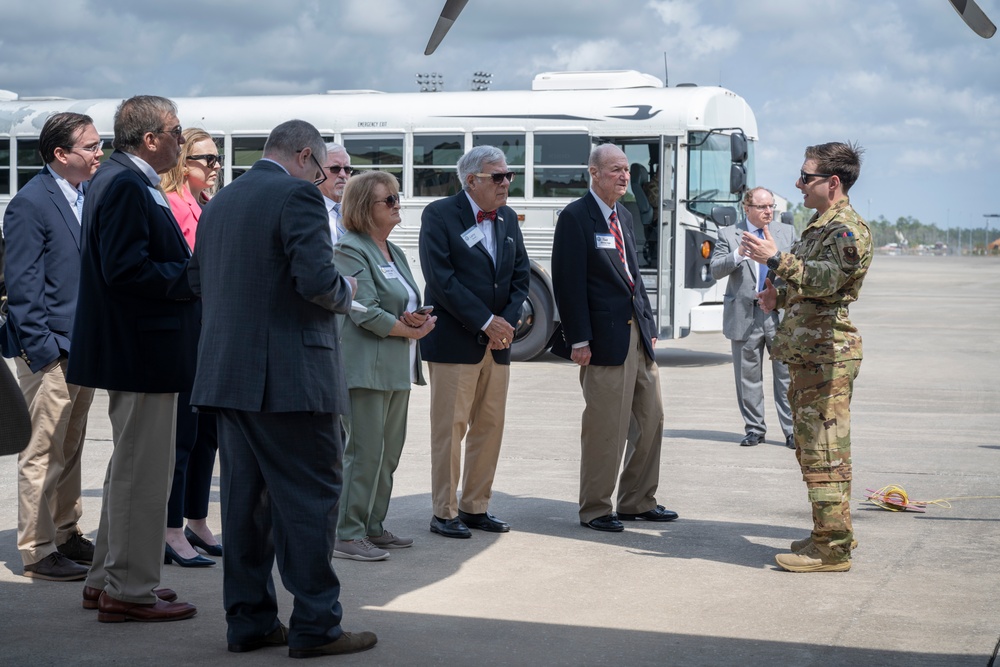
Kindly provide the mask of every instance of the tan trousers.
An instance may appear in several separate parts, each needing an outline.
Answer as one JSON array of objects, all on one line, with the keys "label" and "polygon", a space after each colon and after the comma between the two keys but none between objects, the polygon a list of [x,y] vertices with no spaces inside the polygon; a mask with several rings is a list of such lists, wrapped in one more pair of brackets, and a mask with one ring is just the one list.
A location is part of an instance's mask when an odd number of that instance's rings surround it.
[{"label": "tan trousers", "polygon": [[17,545],[25,565],[33,565],[55,551],[58,547],[80,531],[77,524],[82,514],[81,491],[81,462],[88,415],[95,390],[65,383],[67,359],[62,357],[34,373],[22,359],[15,358],[19,384],[29,410],[32,426],[31,437],[27,448],[18,455],[18,514]]},{"label": "tan trousers", "polygon": [[[431,453],[432,499],[434,515],[443,519],[456,518],[458,509],[475,514],[487,512],[503,434],[510,366],[496,364],[490,351],[486,351],[483,359],[477,364],[428,363],[431,392]],[[466,442],[461,501],[456,500],[461,458],[461,444],[464,437]]]},{"label": "tan trousers", "polygon": [[[581,366],[580,379],[586,406],[582,418],[581,453],[580,520],[586,522],[612,513],[611,497],[618,477],[618,512],[641,513],[657,507],[655,495],[658,486],[661,444],[663,427],[663,413],[657,365],[644,352],[637,323],[632,324],[629,352],[625,363],[619,366]],[[624,455],[624,467],[619,479],[618,472]]]},{"label": "tan trousers", "polygon": [[159,586],[164,553],[164,538],[168,497],[173,475],[177,394],[109,391],[109,410],[114,446],[104,483],[100,523],[95,544],[95,557],[86,582],[87,586],[102,589],[115,599],[135,603],[156,603],[153,589]]}]

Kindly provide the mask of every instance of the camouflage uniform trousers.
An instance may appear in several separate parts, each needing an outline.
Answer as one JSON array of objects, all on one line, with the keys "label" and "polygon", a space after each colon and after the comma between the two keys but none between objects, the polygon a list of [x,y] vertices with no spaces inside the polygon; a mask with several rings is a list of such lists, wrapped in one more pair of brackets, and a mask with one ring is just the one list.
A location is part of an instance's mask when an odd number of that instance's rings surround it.
[{"label": "camouflage uniform trousers", "polygon": [[834,560],[849,560],[853,535],[850,508],[852,470],[850,444],[850,406],[854,380],[859,372],[861,359],[819,364],[788,364],[790,379],[788,394],[792,415],[797,457],[807,486],[814,524],[812,541],[822,554]]}]

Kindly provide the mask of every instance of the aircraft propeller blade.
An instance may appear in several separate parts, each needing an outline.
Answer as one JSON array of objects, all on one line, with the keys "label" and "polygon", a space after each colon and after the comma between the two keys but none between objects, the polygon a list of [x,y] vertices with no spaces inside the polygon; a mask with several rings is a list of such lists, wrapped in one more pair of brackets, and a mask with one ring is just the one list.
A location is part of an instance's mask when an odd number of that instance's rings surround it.
[{"label": "aircraft propeller blade", "polygon": [[468,0],[446,0],[444,7],[440,15],[425,49],[424,55],[431,55],[436,49],[450,29],[461,12],[467,4]]},{"label": "aircraft propeller blade", "polygon": [[949,0],[952,5],[969,27],[980,36],[984,38],[990,38],[996,33],[996,27],[985,14],[974,0]]}]

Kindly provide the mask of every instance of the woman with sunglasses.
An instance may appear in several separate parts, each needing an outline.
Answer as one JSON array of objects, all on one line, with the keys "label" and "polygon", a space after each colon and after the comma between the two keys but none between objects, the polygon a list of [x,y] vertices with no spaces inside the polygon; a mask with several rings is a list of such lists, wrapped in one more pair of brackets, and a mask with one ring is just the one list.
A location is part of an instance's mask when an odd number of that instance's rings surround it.
[{"label": "woman with sunglasses", "polygon": [[[176,425],[176,455],[173,482],[169,499],[164,563],[174,562],[184,567],[207,567],[215,565],[215,561],[198,553],[196,546],[212,556],[222,556],[222,548],[207,525],[208,504],[218,445],[214,414],[191,412],[189,391],[178,394]],[[162,177],[162,186],[173,213],[190,248],[194,248],[197,225],[202,209],[217,185],[222,159],[211,136],[201,129],[188,128],[182,132],[185,139],[177,166]],[[185,515],[188,520],[188,528],[182,528]]]},{"label": "woman with sunglasses", "polygon": [[351,410],[344,420],[347,434],[343,466],[343,481],[334,557],[366,561],[384,560],[390,556],[385,549],[410,547],[414,540],[394,535],[383,526],[390,499],[394,474],[404,442],[411,383],[425,385],[417,341],[433,329],[437,318],[422,310],[419,292],[402,249],[387,240],[390,233],[401,221],[397,179],[389,173],[371,170],[354,176],[347,182],[342,201],[343,223],[347,232],[334,248],[334,263],[343,275],[357,275],[356,301],[365,306],[364,312],[353,310],[343,324],[342,345],[345,373],[349,389]]}]

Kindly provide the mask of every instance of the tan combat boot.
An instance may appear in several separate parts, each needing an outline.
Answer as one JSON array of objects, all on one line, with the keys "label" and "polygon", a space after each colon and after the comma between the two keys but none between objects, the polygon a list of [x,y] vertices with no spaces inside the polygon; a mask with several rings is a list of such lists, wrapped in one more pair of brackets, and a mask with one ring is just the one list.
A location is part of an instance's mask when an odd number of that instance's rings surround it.
[{"label": "tan combat boot", "polygon": [[785,570],[793,572],[845,572],[850,570],[851,564],[850,560],[835,560],[831,557],[823,555],[815,545],[811,543],[799,553],[780,554],[775,557],[777,564]]}]

